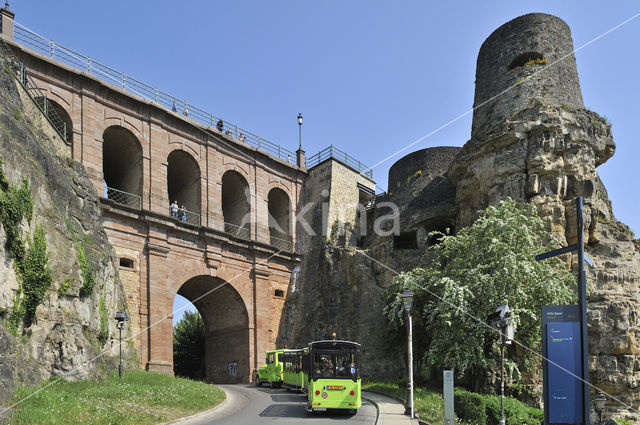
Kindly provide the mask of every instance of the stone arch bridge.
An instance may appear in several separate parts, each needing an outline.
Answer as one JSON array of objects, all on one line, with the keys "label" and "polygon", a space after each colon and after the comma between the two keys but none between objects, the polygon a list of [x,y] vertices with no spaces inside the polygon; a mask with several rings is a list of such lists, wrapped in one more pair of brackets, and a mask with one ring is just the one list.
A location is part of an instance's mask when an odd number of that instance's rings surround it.
[{"label": "stone arch bridge", "polygon": [[[173,374],[172,305],[177,293],[191,300],[202,314],[206,330],[206,377],[213,382],[249,381],[252,370],[262,361],[264,350],[273,348],[292,271],[297,264],[294,215],[300,202],[301,185],[307,174],[302,150],[293,153],[254,136],[240,133],[238,128],[211,115],[210,125],[204,124],[187,103],[152,101],[57,60],[14,41],[14,32],[28,31],[13,24],[13,13],[2,9],[2,36],[48,102],[65,124],[69,156],[83,164],[99,194],[105,229],[118,257],[120,277],[125,287],[132,330],[137,334],[136,344],[142,366],[153,371]],[[169,208],[174,201],[178,208]]]}]

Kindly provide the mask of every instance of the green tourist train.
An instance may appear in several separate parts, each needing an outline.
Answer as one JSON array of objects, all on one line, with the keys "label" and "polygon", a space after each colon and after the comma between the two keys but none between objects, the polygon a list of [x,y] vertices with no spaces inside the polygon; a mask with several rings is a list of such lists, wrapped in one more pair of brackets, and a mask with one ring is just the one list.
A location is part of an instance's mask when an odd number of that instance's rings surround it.
[{"label": "green tourist train", "polygon": [[307,396],[306,410],[311,412],[324,411],[331,409],[343,409],[355,414],[361,406],[360,347],[360,343],[332,339],[312,342],[307,347],[300,349],[285,349],[266,351],[266,364],[260,367],[254,374],[254,381],[258,387],[267,382],[272,386],[282,386],[290,390],[306,392]]}]

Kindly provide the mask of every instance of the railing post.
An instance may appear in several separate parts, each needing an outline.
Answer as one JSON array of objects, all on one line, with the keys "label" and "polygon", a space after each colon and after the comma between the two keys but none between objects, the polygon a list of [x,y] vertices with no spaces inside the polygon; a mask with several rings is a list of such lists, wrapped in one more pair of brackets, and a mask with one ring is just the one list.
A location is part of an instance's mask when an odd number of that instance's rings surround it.
[{"label": "railing post", "polygon": [[154,101],[157,102],[158,100],[158,89],[156,88],[154,88]]},{"label": "railing post", "polygon": [[52,58],[54,57],[54,44],[52,40],[49,40],[49,53]]},{"label": "railing post", "polygon": [[124,73],[121,74],[122,78],[122,88],[125,89],[126,85],[126,77]]},{"label": "railing post", "polygon": [[91,61],[89,57],[87,57],[87,68],[86,66],[87,72],[90,72],[91,66]]},{"label": "railing post", "polygon": [[238,126],[236,125],[234,125],[234,130],[235,132],[234,137],[237,138],[238,134]]}]

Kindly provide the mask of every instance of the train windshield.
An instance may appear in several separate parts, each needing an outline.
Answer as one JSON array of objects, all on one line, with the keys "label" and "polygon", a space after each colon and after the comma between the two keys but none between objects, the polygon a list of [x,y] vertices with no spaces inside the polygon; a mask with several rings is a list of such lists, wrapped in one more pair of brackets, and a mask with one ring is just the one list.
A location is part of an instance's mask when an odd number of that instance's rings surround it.
[{"label": "train windshield", "polygon": [[359,376],[358,357],[355,352],[335,352],[331,353],[314,353],[313,368],[314,378],[336,378],[355,379]]}]

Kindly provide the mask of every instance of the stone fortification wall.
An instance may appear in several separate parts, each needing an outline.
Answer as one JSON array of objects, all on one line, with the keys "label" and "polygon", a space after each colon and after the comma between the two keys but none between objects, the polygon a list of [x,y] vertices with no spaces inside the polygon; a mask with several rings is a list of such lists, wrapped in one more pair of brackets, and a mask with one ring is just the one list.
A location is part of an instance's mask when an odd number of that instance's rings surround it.
[{"label": "stone fortification wall", "polygon": [[[33,219],[28,224],[25,219],[21,224],[22,237],[26,239],[36,226],[42,226],[46,240],[52,279],[51,285],[37,309],[31,322],[21,321],[17,330],[18,338],[7,332],[20,281],[16,275],[14,260],[5,248],[6,229],[0,228],[0,256],[5,260],[0,263],[0,374],[0,403],[8,401],[17,385],[35,384],[52,375],[65,375],[67,379],[92,378],[113,370],[115,366],[112,355],[116,354],[117,332],[114,317],[116,311],[127,308],[123,289],[119,280],[113,252],[101,223],[97,195],[85,171],[80,164],[56,152],[56,142],[49,139],[52,131],[47,121],[35,113],[31,99],[26,96],[11,74],[0,72],[0,86],[3,94],[0,98],[0,156],[3,160],[3,169],[11,185],[19,185],[24,179],[28,182],[33,203]],[[79,295],[85,278],[78,255],[80,243],[87,260],[86,270],[94,276],[95,285],[90,295]],[[135,359],[134,351],[127,344],[123,348],[125,359]],[[89,362],[105,349],[106,355]],[[129,327],[125,327],[123,339],[130,335]]]},{"label": "stone fortification wall", "polygon": [[[513,113],[529,105],[537,99],[544,99],[546,103],[569,106],[575,108],[583,107],[570,29],[565,22],[554,16],[538,13],[520,16],[505,24],[493,32],[481,46],[477,62],[475,99],[472,132],[472,138],[478,137],[482,134],[489,132],[493,124],[503,121]],[[528,59],[543,59],[543,63],[525,65]]]}]

